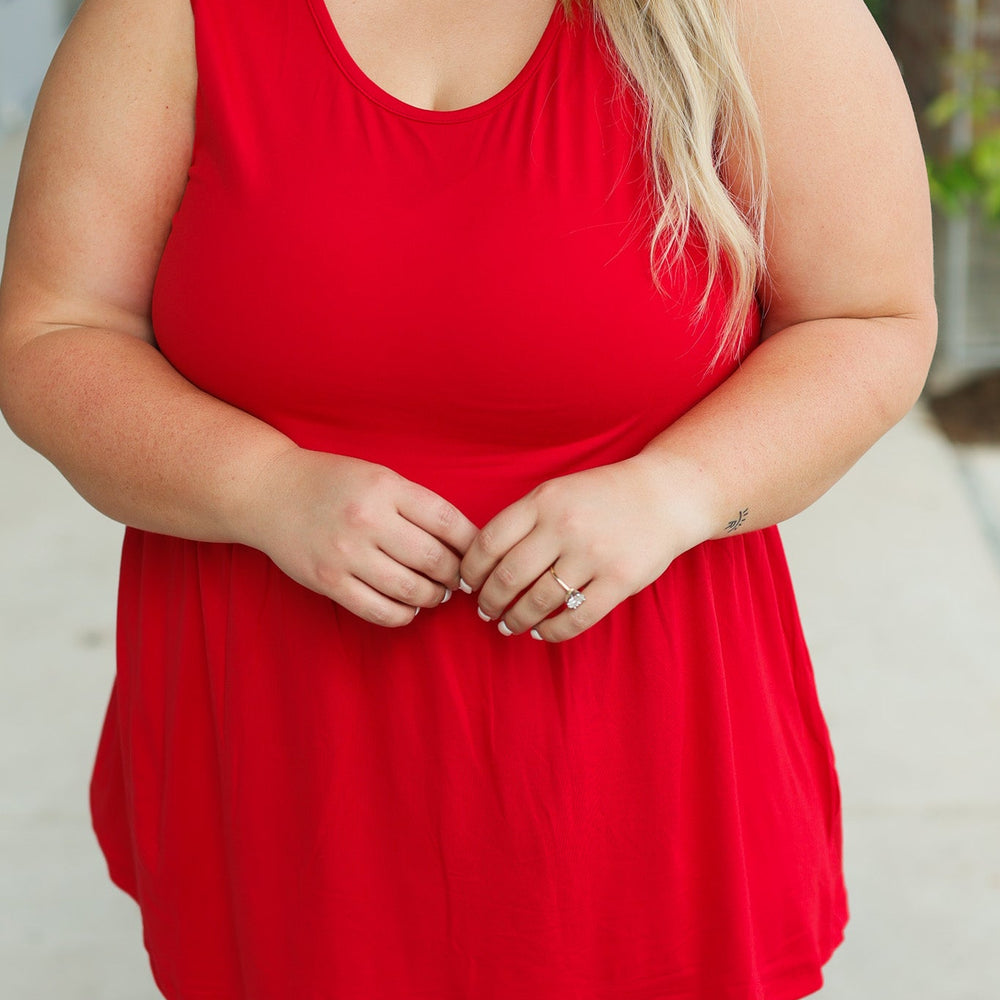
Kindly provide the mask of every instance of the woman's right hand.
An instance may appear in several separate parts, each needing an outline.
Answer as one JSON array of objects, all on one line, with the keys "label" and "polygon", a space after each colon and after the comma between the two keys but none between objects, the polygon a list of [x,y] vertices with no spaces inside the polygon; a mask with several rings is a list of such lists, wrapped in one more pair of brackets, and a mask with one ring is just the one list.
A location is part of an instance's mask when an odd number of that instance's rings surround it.
[{"label": "woman's right hand", "polygon": [[331,599],[368,622],[395,628],[410,623],[421,607],[431,608],[443,602],[459,584],[459,562],[479,530],[452,503],[381,465],[350,457],[291,447],[270,460],[255,481],[247,519],[246,542],[263,551],[293,580]]}]

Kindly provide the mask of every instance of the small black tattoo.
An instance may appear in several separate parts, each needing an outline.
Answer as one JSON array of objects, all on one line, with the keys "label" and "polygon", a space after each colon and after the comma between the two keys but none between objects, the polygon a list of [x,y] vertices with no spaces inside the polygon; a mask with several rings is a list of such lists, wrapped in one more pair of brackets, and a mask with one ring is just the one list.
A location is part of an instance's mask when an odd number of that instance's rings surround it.
[{"label": "small black tattoo", "polygon": [[743,508],[739,513],[737,518],[729,522],[726,527],[726,532],[729,533],[733,532],[740,528],[746,521],[749,513],[749,508]]}]

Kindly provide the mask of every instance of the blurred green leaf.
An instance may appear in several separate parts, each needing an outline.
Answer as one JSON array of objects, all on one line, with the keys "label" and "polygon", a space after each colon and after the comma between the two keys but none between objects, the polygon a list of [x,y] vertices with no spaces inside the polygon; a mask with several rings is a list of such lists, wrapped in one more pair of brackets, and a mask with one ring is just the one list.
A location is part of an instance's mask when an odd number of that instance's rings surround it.
[{"label": "blurred green leaf", "polygon": [[990,132],[975,143],[970,153],[970,160],[973,174],[987,182],[1000,179],[1000,132]]},{"label": "blurred green leaf", "polygon": [[939,95],[927,108],[926,115],[930,124],[935,127],[940,127],[948,123],[961,111],[966,109],[969,101],[956,90],[949,90]]},{"label": "blurred green leaf", "polygon": [[926,120],[935,128],[945,127],[961,115],[968,115],[971,121],[972,145],[963,153],[927,158],[927,167],[931,196],[935,204],[951,214],[965,212],[977,207],[988,218],[1000,220],[1000,100],[1000,89],[984,82],[984,74],[989,64],[983,52],[977,51],[962,58],[950,60],[956,72],[966,78],[967,88],[951,88],[941,93],[926,109]]},{"label": "blurred green leaf", "polygon": [[988,218],[996,220],[1000,219],[1000,182],[989,188],[984,194],[983,199],[983,207]]},{"label": "blurred green leaf", "polygon": [[982,86],[974,90],[968,106],[975,120],[985,120],[1000,110],[1000,91],[995,88]]},{"label": "blurred green leaf", "polygon": [[970,154],[962,157],[956,157],[946,160],[928,160],[928,176],[932,199],[947,212],[954,214],[968,210],[970,206],[983,198],[988,188],[983,179],[976,171],[972,161],[974,157]]}]

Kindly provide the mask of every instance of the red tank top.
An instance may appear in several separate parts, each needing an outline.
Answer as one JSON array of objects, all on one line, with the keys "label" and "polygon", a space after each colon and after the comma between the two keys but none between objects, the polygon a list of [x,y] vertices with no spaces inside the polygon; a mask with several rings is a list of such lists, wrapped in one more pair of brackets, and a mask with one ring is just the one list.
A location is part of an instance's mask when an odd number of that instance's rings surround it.
[{"label": "red tank top", "polygon": [[[399,630],[379,629],[288,579],[261,553],[243,546],[202,543],[127,530],[120,585],[118,672],[91,786],[95,825],[114,880],[140,902],[154,976],[169,1000],[792,1000],[815,990],[847,917],[840,867],[840,806],[833,761],[776,529],[701,544],[579,638],[557,645],[499,636],[463,594]],[[191,175],[156,278],[153,321],[160,350],[194,384],[280,428],[301,445],[379,462],[447,497],[479,525],[547,478],[629,458],[728,375],[725,366],[706,376],[726,295],[720,285],[701,321],[694,314],[704,286],[704,256],[693,241],[658,293],[649,272],[647,183],[637,108],[586,8],[571,22],[559,4],[526,66],[502,91],[476,106],[442,113],[415,108],[379,89],[350,58],[321,0],[194,0],[199,86]]]}]

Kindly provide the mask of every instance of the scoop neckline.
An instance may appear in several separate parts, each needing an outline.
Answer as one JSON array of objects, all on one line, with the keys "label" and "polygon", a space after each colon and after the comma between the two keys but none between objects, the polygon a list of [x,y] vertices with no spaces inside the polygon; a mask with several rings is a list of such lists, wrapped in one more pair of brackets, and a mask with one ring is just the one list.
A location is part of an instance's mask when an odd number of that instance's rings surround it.
[{"label": "scoop neckline", "polygon": [[516,75],[499,91],[479,102],[462,108],[438,110],[422,108],[403,101],[382,88],[369,77],[356,62],[339,35],[325,0],[307,0],[320,30],[333,57],[345,74],[358,89],[376,103],[390,111],[409,118],[427,122],[440,123],[465,121],[485,114],[511,97],[524,85],[540,64],[561,26],[564,12],[562,0],[555,0],[554,8],[540,38],[528,59]]}]

